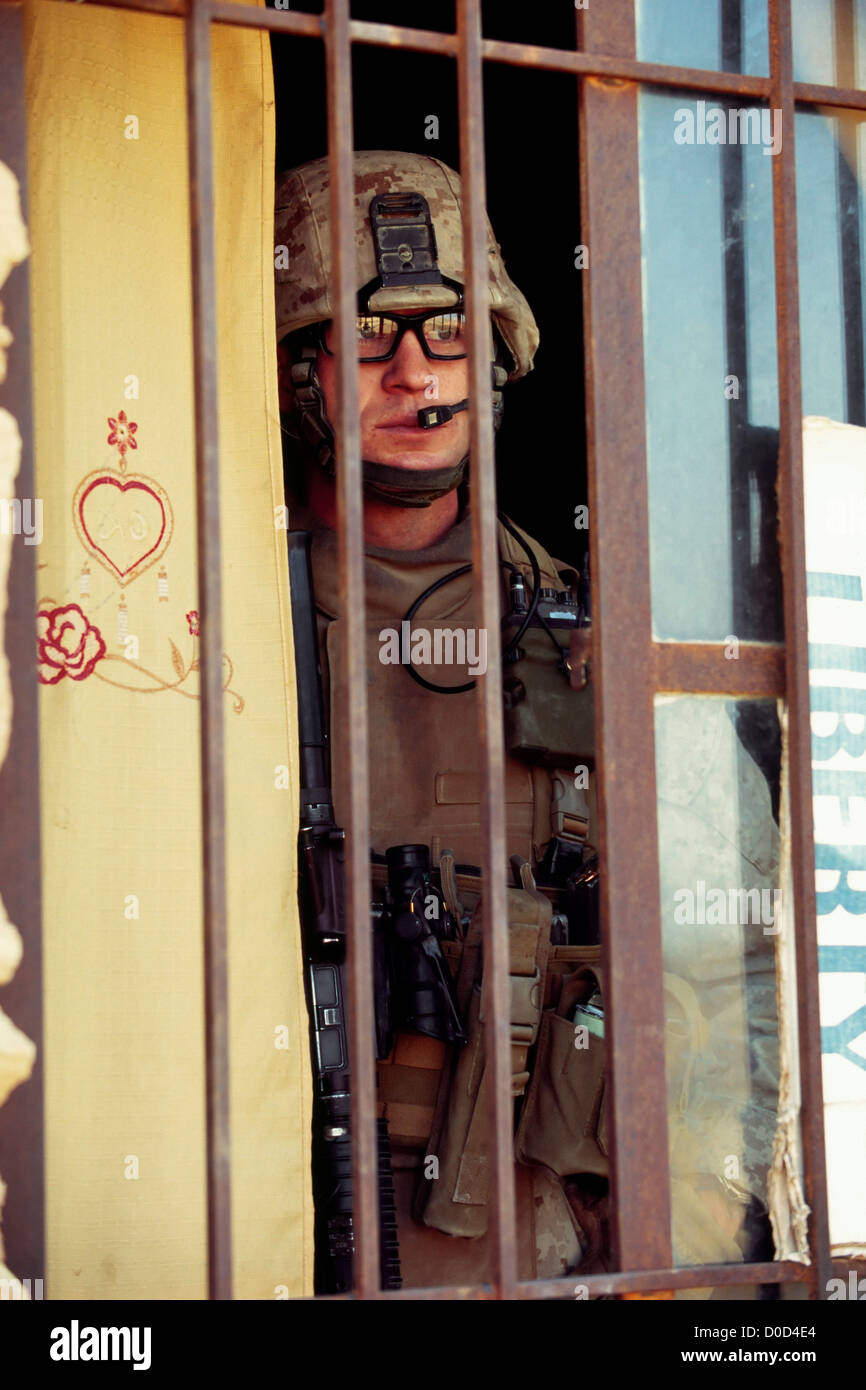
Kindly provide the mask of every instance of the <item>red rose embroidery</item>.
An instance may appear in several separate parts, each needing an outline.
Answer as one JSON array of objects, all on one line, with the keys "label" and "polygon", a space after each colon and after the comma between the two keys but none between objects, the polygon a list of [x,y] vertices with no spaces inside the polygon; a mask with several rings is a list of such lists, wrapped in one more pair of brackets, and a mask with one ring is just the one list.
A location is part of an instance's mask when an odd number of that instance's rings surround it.
[{"label": "red rose embroidery", "polygon": [[128,421],[125,411],[120,411],[117,418],[107,418],[111,431],[107,441],[109,445],[116,445],[123,458],[128,448],[137,449],[137,442],[133,436],[137,430],[138,426],[136,422]]},{"label": "red rose embroidery", "polygon": [[199,615],[197,610],[192,610],[186,614],[190,633],[194,636],[200,635],[199,620]]},{"label": "red rose embroidery", "polygon": [[91,625],[77,604],[41,610],[37,616],[38,678],[41,683],[56,684],[65,674],[74,680],[81,680],[90,675],[96,664],[106,654],[106,646],[99,629]]}]

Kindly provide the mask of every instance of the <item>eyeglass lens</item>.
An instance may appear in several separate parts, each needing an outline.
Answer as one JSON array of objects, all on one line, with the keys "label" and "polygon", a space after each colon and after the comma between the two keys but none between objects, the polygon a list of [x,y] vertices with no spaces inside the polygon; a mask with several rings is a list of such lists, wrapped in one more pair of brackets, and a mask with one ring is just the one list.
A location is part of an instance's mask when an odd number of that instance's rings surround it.
[{"label": "eyeglass lens", "polygon": [[[446,311],[418,319],[366,314],[356,316],[356,338],[360,360],[371,360],[388,357],[395,348],[401,324],[405,324],[408,331],[422,332],[429,354],[441,358],[463,357],[467,351],[464,314]],[[326,334],[326,346],[333,351],[333,327],[329,324]]]}]

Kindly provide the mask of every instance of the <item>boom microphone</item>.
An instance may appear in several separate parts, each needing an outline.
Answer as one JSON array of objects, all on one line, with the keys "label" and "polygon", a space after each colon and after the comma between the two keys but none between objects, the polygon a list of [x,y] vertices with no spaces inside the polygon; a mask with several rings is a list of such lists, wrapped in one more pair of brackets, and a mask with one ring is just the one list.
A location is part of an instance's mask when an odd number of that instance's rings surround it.
[{"label": "boom microphone", "polygon": [[[421,429],[432,429],[448,422],[458,413],[468,408],[468,398],[451,405],[441,405],[422,409],[417,412],[417,422]],[[497,363],[492,363],[491,367],[494,413],[494,423],[496,427],[501,419],[501,392],[507,380],[507,371]]]},{"label": "boom microphone", "polygon": [[432,429],[450,421],[454,415],[467,409],[469,399],[465,399],[453,405],[441,405],[422,409],[417,412],[418,425],[423,429]]}]

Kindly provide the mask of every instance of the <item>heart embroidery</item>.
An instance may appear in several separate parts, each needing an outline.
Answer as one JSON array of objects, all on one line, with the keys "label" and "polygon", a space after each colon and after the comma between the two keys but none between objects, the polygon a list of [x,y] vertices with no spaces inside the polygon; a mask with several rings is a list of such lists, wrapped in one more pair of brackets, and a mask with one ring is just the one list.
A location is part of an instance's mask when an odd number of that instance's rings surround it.
[{"label": "heart embroidery", "polygon": [[160,558],[170,542],[173,529],[173,516],[170,501],[161,486],[146,475],[98,471],[85,477],[78,486],[73,503],[73,517],[79,536],[85,548],[117,578],[122,586],[136,578]]}]

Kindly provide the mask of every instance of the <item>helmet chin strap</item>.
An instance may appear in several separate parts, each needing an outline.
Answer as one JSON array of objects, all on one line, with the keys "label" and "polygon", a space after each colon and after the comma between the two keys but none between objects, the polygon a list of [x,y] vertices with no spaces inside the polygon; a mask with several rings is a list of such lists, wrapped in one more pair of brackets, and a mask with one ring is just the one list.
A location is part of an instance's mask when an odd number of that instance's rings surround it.
[{"label": "helmet chin strap", "polygon": [[470,459],[467,454],[456,466],[433,469],[413,470],[362,460],[364,492],[366,496],[398,507],[419,508],[428,507],[434,501],[455,490],[463,480]]},{"label": "helmet chin strap", "polygon": [[[464,479],[469,461],[468,453],[457,465],[434,469],[412,470],[362,459],[363,490],[366,497],[398,507],[423,508],[458,488]],[[292,389],[300,436],[311,448],[318,462],[333,480],[336,475],[334,432],[325,410],[324,394],[316,370],[316,348],[310,343],[303,348],[301,360],[291,365]],[[468,408],[468,398],[451,405],[439,405],[418,410],[418,427],[427,430],[437,428]],[[507,378],[506,369],[492,363],[494,427],[498,428],[502,413],[502,389]]]}]

